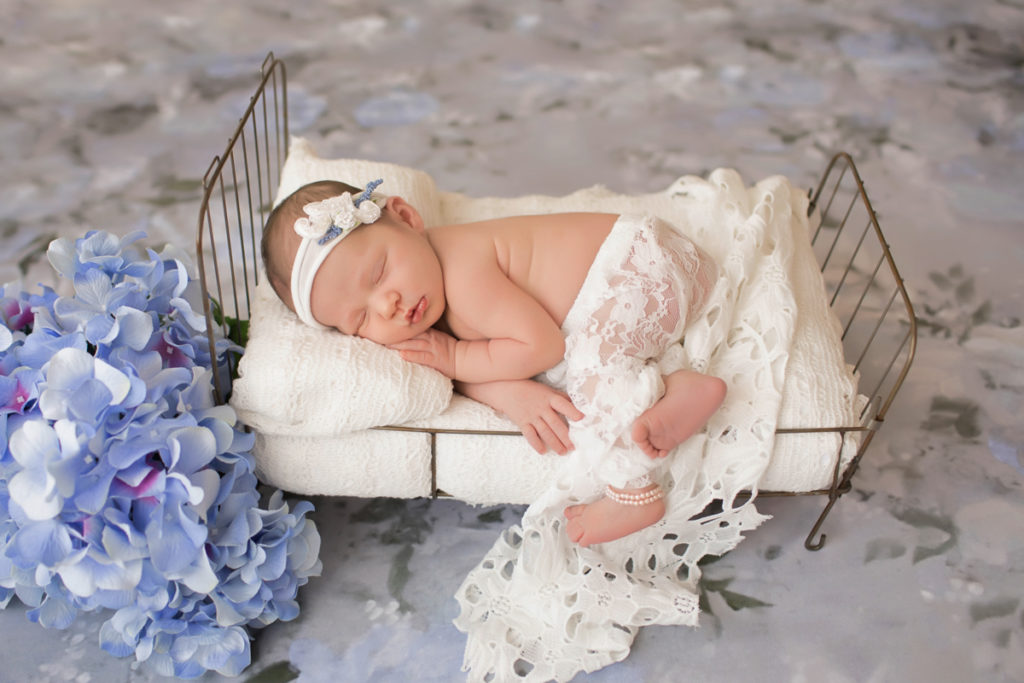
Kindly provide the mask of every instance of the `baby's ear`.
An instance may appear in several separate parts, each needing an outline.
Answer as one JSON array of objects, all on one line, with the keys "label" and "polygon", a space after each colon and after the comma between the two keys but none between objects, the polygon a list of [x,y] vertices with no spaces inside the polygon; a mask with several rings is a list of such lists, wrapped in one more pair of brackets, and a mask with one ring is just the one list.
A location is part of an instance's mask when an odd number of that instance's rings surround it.
[{"label": "baby's ear", "polygon": [[395,214],[397,218],[418,232],[422,232],[425,226],[422,218],[418,211],[410,204],[400,197],[396,196],[389,196],[386,203],[385,208]]}]

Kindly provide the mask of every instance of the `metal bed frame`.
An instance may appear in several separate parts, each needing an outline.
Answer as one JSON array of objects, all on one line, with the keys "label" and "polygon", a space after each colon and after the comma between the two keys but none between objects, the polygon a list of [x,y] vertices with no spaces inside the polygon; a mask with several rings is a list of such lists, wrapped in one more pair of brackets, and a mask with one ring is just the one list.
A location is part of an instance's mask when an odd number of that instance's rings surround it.
[{"label": "metal bed frame", "polygon": [[[838,453],[830,487],[802,493],[762,491],[759,496],[825,495],[828,500],[804,542],[809,551],[821,549],[827,537],[819,529],[838,499],[851,489],[853,476],[889,410],[914,358],[917,337],[915,313],[852,157],[841,151],[831,159],[809,201],[813,234],[812,245],[821,268],[831,306],[840,321],[845,357],[859,376],[860,393],[869,398],[857,424],[778,429],[776,434],[839,433],[840,453],[850,437],[859,439],[856,453],[843,469]],[[205,173],[196,240],[196,254],[211,348],[220,333],[244,347],[254,287],[260,276],[259,238],[272,204],[289,144],[286,72],[284,64],[269,53],[261,66],[259,83],[222,155],[215,157]],[[217,362],[228,365],[214,373],[216,401],[226,402],[230,391],[226,378],[234,375],[239,355],[228,353]],[[395,426],[377,428],[430,433],[432,460],[436,463],[435,439],[438,433],[518,435],[518,432],[482,432],[478,430],[432,430]],[[434,486],[435,496],[446,495]]]}]

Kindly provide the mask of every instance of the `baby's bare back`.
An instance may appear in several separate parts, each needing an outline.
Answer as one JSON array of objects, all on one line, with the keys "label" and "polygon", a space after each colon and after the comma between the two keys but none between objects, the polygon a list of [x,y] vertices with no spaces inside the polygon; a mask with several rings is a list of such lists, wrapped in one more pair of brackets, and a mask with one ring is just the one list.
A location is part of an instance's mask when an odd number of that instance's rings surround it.
[{"label": "baby's bare back", "polygon": [[[475,329],[471,317],[462,315],[461,310],[472,310],[477,306],[466,300],[489,296],[487,292],[473,291],[473,282],[481,280],[482,271],[498,270],[516,286],[538,302],[559,327],[573,304],[599,249],[618,217],[612,214],[583,213],[520,216],[434,228],[429,231],[443,268],[449,308],[447,320],[453,334],[463,340],[488,336]],[[489,303],[499,308],[507,302],[497,300]]]}]

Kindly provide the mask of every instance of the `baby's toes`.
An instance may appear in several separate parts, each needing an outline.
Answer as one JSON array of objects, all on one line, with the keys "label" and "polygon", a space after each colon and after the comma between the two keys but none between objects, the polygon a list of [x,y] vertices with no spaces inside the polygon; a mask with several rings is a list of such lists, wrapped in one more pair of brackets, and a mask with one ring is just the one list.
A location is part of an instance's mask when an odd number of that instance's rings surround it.
[{"label": "baby's toes", "polygon": [[567,523],[566,530],[568,538],[574,543],[578,543],[585,533],[585,529],[582,524],[580,519],[576,518],[570,518]]}]

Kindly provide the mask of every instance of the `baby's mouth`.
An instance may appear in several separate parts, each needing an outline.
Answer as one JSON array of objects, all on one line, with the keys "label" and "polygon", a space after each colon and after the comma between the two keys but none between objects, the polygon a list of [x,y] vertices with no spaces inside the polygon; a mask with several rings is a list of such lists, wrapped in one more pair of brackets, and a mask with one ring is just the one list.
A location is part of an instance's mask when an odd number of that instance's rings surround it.
[{"label": "baby's mouth", "polygon": [[406,315],[406,318],[411,325],[417,324],[422,318],[428,303],[427,299],[424,295],[418,302],[417,305],[408,311]]}]

